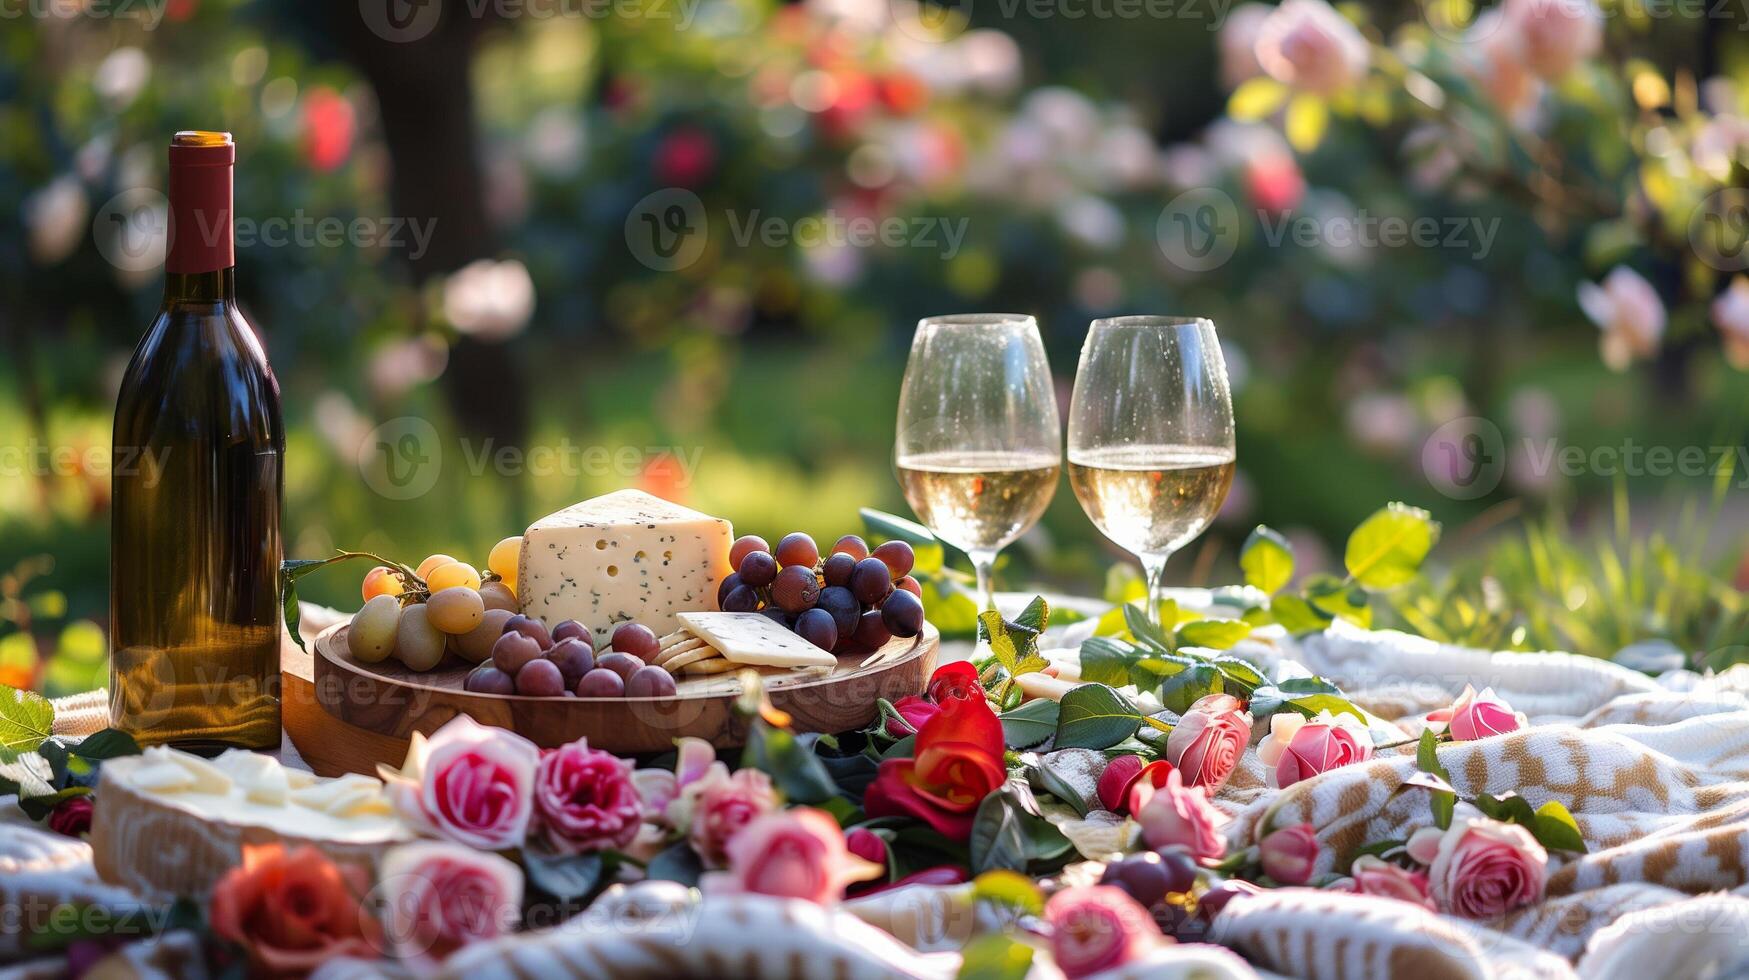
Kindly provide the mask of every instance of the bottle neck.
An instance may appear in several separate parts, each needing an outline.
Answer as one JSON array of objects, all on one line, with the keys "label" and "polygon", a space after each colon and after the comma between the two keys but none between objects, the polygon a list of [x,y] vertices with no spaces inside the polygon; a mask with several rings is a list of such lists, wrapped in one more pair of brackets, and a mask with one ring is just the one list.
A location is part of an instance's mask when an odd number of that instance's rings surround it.
[{"label": "bottle neck", "polygon": [[232,174],[233,147],[226,144],[210,146],[172,146],[168,176],[169,227],[165,266],[167,274],[201,276],[234,267],[233,201]]},{"label": "bottle neck", "polygon": [[232,303],[235,299],[235,271],[233,266],[221,269],[202,272],[167,272],[165,278],[164,305]]}]

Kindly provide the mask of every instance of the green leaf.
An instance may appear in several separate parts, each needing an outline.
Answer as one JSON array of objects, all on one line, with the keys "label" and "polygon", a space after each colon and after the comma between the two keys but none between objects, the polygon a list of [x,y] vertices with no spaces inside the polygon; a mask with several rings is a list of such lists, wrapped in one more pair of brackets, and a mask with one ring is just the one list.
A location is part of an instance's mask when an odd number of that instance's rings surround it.
[{"label": "green leaf", "polygon": [[1275,686],[1281,691],[1293,694],[1303,694],[1324,693],[1342,695],[1340,687],[1328,679],[1318,676],[1286,679]]},{"label": "green leaf", "polygon": [[553,854],[526,846],[522,852],[523,862],[528,874],[529,882],[545,893],[561,901],[569,901],[586,897],[600,884],[606,861],[601,853],[570,855]]},{"label": "green leaf", "polygon": [[1331,575],[1316,575],[1307,580],[1304,587],[1304,597],[1314,610],[1327,617],[1345,619],[1364,628],[1371,628],[1371,614],[1369,595],[1364,589]]},{"label": "green leaf", "polygon": [[696,885],[704,869],[698,856],[688,841],[682,840],[661,851],[645,867],[645,874],[648,879],[674,881],[690,887]]},{"label": "green leaf", "polygon": [[55,713],[52,703],[37,693],[0,684],[0,760],[11,760],[24,753],[36,751],[51,734]]},{"label": "green leaf", "polygon": [[1049,664],[1038,652],[1038,641],[1042,631],[1018,622],[1005,621],[997,610],[987,610],[979,615],[979,634],[981,639],[987,639],[992,655],[1012,676],[1041,670]]},{"label": "green leaf", "polygon": [[1288,700],[1288,704],[1308,717],[1314,717],[1321,711],[1328,711],[1333,714],[1346,713],[1366,722],[1366,715],[1351,702],[1342,697],[1328,694],[1312,694],[1293,697]]},{"label": "green leaf", "polygon": [[1228,649],[1251,634],[1252,627],[1242,620],[1230,619],[1202,619],[1185,624],[1177,629],[1177,647],[1191,646],[1223,650]]},{"label": "green leaf", "polygon": [[789,731],[769,725],[761,719],[755,719],[751,724],[741,763],[745,767],[754,767],[770,775],[787,800],[792,803],[817,804],[841,794],[818,756]]},{"label": "green leaf", "polygon": [[1030,877],[1010,870],[998,869],[979,874],[972,882],[974,900],[989,902],[1024,914],[1039,915],[1043,912],[1044,896],[1037,883]]},{"label": "green leaf", "polygon": [[1216,658],[1212,664],[1220,670],[1226,682],[1224,688],[1237,688],[1241,697],[1247,697],[1256,690],[1267,685],[1267,681],[1254,665],[1247,661],[1231,657]]},{"label": "green leaf", "polygon": [[[1174,652],[1176,646],[1171,636],[1166,630],[1148,617],[1144,608],[1127,602],[1122,608],[1125,625],[1137,642],[1154,647],[1164,652]],[[1163,613],[1160,621],[1169,625],[1172,621]],[[1176,617],[1176,603],[1172,610],[1174,620]]]},{"label": "green leaf", "polygon": [[114,758],[141,754],[141,749],[133,737],[127,733],[118,729],[108,728],[92,734],[71,747],[71,753],[75,756],[90,761],[101,761]]},{"label": "green leaf", "polygon": [[1389,590],[1407,583],[1417,576],[1422,563],[1439,537],[1440,525],[1424,510],[1393,502],[1364,520],[1349,537],[1343,561],[1350,576],[1369,591]]},{"label": "green leaf", "polygon": [[1054,745],[1058,748],[1106,748],[1134,735],[1143,721],[1141,714],[1130,700],[1108,685],[1090,682],[1079,686],[1066,693],[1061,701]]},{"label": "green leaf", "polygon": [[[1449,787],[1450,783],[1449,773],[1437,758],[1437,736],[1430,730],[1425,730],[1420,737],[1417,747],[1417,765],[1420,770],[1438,778]],[[1432,793],[1430,804],[1434,823],[1441,831],[1450,827],[1455,811],[1456,796],[1455,792],[1435,788]]]},{"label": "green leaf", "polygon": [[1026,838],[1020,822],[1020,815],[1011,798],[999,790],[986,796],[977,809],[968,843],[972,871],[979,874],[994,869],[1024,871],[1027,863]]},{"label": "green leaf", "polygon": [[1210,694],[1222,693],[1224,689],[1224,677],[1219,668],[1212,663],[1196,665],[1163,680],[1159,690],[1159,697],[1164,708],[1180,715],[1185,713],[1195,701]]},{"label": "green leaf", "polygon": [[1035,631],[1041,635],[1048,627],[1051,616],[1051,610],[1048,603],[1042,595],[1036,595],[1021,612],[1014,622],[1019,625]]},{"label": "green leaf", "polygon": [[92,787],[84,785],[75,785],[60,789],[51,794],[21,797],[18,801],[19,808],[32,820],[39,821],[47,818],[56,805],[70,798],[92,794]]},{"label": "green leaf", "polygon": [[870,508],[862,508],[859,512],[868,535],[881,539],[903,540],[911,545],[916,556],[914,570],[929,575],[942,568],[945,561],[944,549],[938,539],[924,526],[889,513]]},{"label": "green leaf", "polygon": [[1271,602],[1271,613],[1279,624],[1292,635],[1324,630],[1334,619],[1312,607],[1308,601],[1299,596],[1288,594],[1274,596]]},{"label": "green leaf", "polygon": [[1291,544],[1278,532],[1260,524],[1250,534],[1242,547],[1240,558],[1240,564],[1245,583],[1269,594],[1277,592],[1291,579],[1295,563]]},{"label": "green leaf", "polygon": [[300,649],[306,649],[299,631],[301,618],[296,590],[296,582],[305,576],[326,566],[362,558],[396,570],[404,580],[423,589],[423,583],[411,567],[373,553],[343,551],[325,559],[287,559],[282,561],[280,568],[282,613],[287,631]]},{"label": "green leaf", "polygon": [[1581,831],[1569,810],[1558,801],[1550,800],[1535,810],[1533,825],[1529,828],[1538,841],[1550,849],[1584,853],[1588,850]]},{"label": "green leaf", "polygon": [[1108,763],[1106,755],[1099,750],[1073,748],[1053,750],[1042,755],[1035,766],[1029,768],[1027,774],[1030,782],[1037,789],[1057,798],[1070,806],[1081,816],[1085,816],[1097,803],[1097,782]]},{"label": "green leaf", "polygon": [[993,932],[979,936],[971,941],[963,948],[961,965],[957,974],[957,980],[1023,980],[1028,975],[1034,955],[1032,947],[1001,932]]},{"label": "green leaf", "polygon": [[1139,657],[1129,645],[1110,637],[1095,636],[1084,641],[1079,651],[1082,678],[1087,681],[1117,687],[1131,684],[1131,667]]},{"label": "green leaf", "polygon": [[999,716],[1007,746],[1014,749],[1027,749],[1041,744],[1056,731],[1060,707],[1058,703],[1045,698],[1041,698],[1021,704],[1018,708],[1004,713]]}]

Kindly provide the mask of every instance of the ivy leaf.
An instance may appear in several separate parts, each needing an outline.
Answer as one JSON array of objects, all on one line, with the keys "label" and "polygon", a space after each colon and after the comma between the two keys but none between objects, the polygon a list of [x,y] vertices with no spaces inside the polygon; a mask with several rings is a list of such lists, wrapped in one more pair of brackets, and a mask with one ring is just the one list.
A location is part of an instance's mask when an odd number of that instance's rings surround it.
[{"label": "ivy leaf", "polygon": [[37,750],[51,735],[55,713],[53,704],[39,694],[0,684],[0,761],[10,761],[22,754]]},{"label": "ivy leaf", "polygon": [[1056,702],[1043,697],[1022,704],[1017,708],[998,716],[1007,746],[1014,749],[1027,749],[1040,745],[1054,734],[1057,728],[1060,705]]},{"label": "ivy leaf", "polygon": [[1145,720],[1133,703],[1112,687],[1097,683],[1087,683],[1072,689],[1061,699],[1054,745],[1058,748],[1107,748],[1133,736]]},{"label": "ivy leaf", "polygon": [[1385,591],[1405,584],[1418,576],[1420,566],[1438,539],[1440,528],[1427,511],[1394,501],[1364,520],[1349,537],[1344,554],[1344,564],[1351,578],[1370,591]]},{"label": "ivy leaf", "polygon": [[1278,592],[1291,579],[1295,564],[1292,546],[1281,534],[1260,523],[1250,534],[1242,547],[1239,561],[1245,583],[1268,594]]},{"label": "ivy leaf", "polygon": [[1001,932],[992,932],[975,938],[964,947],[956,980],[1023,980],[1029,974],[1034,954],[1032,947]]},{"label": "ivy leaf", "polygon": [[591,893],[601,881],[606,862],[601,852],[572,855],[553,854],[534,848],[524,847],[522,855],[529,881],[543,892],[562,902],[583,898]]},{"label": "ivy leaf", "polygon": [[1252,626],[1242,620],[1230,619],[1203,619],[1184,624],[1177,631],[1178,646],[1191,646],[1223,650],[1228,649],[1251,634]]},{"label": "ivy leaf", "polygon": [[1588,849],[1578,825],[1569,810],[1561,802],[1550,800],[1535,810],[1533,824],[1530,828],[1538,841],[1550,849],[1585,853]]}]

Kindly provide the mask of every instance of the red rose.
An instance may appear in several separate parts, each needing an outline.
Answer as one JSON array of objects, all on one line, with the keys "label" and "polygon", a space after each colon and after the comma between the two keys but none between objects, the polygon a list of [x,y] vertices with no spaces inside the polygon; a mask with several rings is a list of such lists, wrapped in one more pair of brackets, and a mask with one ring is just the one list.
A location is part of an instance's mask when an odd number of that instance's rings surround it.
[{"label": "red rose", "polygon": [[975,694],[982,698],[983,692],[976,669],[969,661],[956,661],[939,666],[933,673],[926,687],[926,693],[929,699],[938,703],[955,699],[966,699]]},{"label": "red rose", "polygon": [[94,803],[91,794],[80,794],[63,800],[54,807],[47,818],[47,824],[50,830],[71,837],[79,837],[88,832],[91,827]]},{"label": "red rose", "polygon": [[374,919],[361,908],[358,896],[364,892],[360,869],[338,867],[316,847],[306,845],[288,853],[282,845],[244,846],[242,862],[213,885],[209,920],[214,934],[245,947],[254,975],[303,975],[329,959],[345,956],[373,959],[379,955],[378,931]]},{"label": "red rose", "polygon": [[921,728],[916,737],[914,758],[887,759],[881,763],[876,778],[865,793],[864,808],[869,817],[907,815],[920,819],[951,839],[962,841],[969,839],[975,810],[986,795],[1000,787],[1005,779],[1002,727],[982,695],[968,698],[949,698],[941,704],[941,711]]},{"label": "red rose", "polygon": [[921,696],[909,695],[892,704],[893,708],[900,715],[900,719],[886,718],[883,730],[887,736],[895,739],[914,734],[941,711],[939,706]]}]

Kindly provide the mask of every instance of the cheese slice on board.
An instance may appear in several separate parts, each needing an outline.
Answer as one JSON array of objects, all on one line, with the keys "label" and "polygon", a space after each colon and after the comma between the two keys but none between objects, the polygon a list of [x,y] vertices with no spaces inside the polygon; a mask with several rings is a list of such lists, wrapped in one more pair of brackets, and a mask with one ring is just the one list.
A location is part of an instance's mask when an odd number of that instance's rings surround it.
[{"label": "cheese slice on board", "polygon": [[588,500],[534,522],[524,533],[517,585],[523,612],[550,627],[571,618],[591,629],[597,650],[606,645],[617,625],[637,621],[661,636],[677,627],[676,613],[717,609],[717,587],[731,571],[728,556],[734,533],[729,522],[635,490],[622,490]]},{"label": "cheese slice on board", "polygon": [[797,668],[802,667],[835,667],[839,663],[835,655],[818,647],[761,613],[695,612],[678,614],[681,624],[720,652],[726,660],[743,665]]}]

